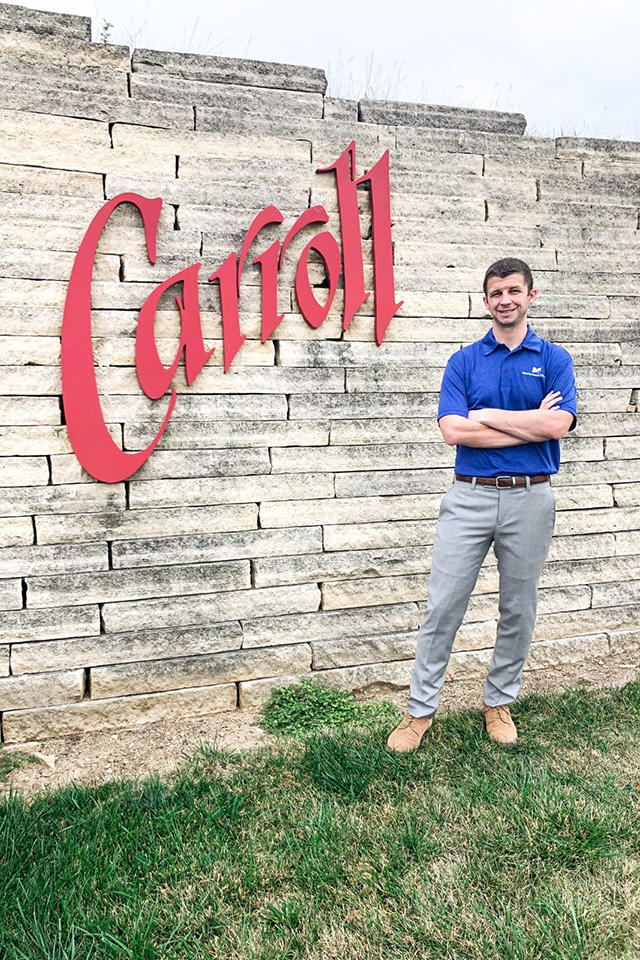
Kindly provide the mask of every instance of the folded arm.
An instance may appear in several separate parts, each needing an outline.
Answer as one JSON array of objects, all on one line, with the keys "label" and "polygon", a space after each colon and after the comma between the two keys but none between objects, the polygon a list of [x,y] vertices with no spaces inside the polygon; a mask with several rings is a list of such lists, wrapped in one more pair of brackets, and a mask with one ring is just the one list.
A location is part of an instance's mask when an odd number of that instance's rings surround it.
[{"label": "folded arm", "polygon": [[557,409],[557,405],[562,401],[562,397],[558,392],[552,391],[543,400],[538,409],[519,411],[490,408],[469,411],[468,415],[470,420],[503,432],[523,442],[538,442],[550,439],[561,439],[569,430],[573,421],[573,414],[569,411]]},{"label": "folded arm", "polygon": [[526,441],[501,430],[461,415],[453,414],[443,415],[439,420],[439,426],[445,441],[449,446],[460,445],[481,448],[509,447],[519,445]]}]

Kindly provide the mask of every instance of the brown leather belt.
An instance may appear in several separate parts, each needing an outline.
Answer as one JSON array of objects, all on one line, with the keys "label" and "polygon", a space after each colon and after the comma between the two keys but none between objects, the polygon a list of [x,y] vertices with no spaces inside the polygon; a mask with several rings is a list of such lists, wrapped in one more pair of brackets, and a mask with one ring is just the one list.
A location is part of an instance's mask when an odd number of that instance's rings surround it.
[{"label": "brown leather belt", "polygon": [[[531,484],[550,482],[550,476],[545,474],[525,476],[518,476],[504,475],[496,477],[487,477],[477,476],[475,479],[477,485],[497,487],[502,488],[523,487],[527,485],[527,478]],[[455,473],[454,476],[456,480],[472,483],[474,478],[471,476],[462,475]]]}]

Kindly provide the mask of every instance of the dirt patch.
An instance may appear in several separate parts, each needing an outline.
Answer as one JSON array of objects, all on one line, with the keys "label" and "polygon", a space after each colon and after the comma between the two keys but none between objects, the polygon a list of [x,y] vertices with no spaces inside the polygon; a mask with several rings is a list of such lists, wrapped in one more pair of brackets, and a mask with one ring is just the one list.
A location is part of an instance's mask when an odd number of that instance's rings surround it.
[{"label": "dirt patch", "polygon": [[[260,727],[259,710],[236,710],[202,717],[166,721],[125,729],[95,732],[3,747],[6,751],[16,750],[32,755],[36,762],[13,769],[6,783],[0,783],[0,796],[7,795],[10,789],[26,794],[63,786],[72,782],[89,784],[121,779],[139,779],[154,773],[165,775],[190,758],[201,744],[208,743],[239,751],[274,743],[275,739]],[[637,677],[635,665],[609,660],[597,660],[538,671],[525,671],[521,695],[533,692],[559,692],[570,687],[583,686],[598,688],[621,686]],[[443,687],[439,713],[452,709],[482,709],[482,680],[447,681]],[[357,698],[362,700],[387,699],[404,711],[406,707],[407,690],[391,690],[378,684]]]}]

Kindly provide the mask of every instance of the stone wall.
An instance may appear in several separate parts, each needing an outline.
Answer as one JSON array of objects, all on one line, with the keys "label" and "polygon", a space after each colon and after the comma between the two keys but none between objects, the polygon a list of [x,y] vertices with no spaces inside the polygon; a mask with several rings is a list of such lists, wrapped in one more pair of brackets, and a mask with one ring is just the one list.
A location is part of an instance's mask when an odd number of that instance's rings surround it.
[{"label": "stone wall", "polygon": [[[638,662],[640,491],[638,395],[640,384],[640,143],[524,136],[523,116],[413,104],[337,100],[326,96],[325,74],[317,69],[92,44],[89,20],[0,5],[0,300],[2,307],[0,398],[0,715],[5,742],[256,705],[278,681],[312,675],[351,689],[407,685],[426,588],[439,499],[452,478],[453,450],[442,442],[434,415],[443,367],[451,352],[483,335],[489,325],[481,299],[481,276],[492,258],[519,255],[531,264],[540,294],[531,315],[536,331],[572,351],[579,389],[579,425],[562,443],[563,465],[554,483],[558,507],[556,533],[541,582],[538,622],[527,670],[560,673],[572,663]],[[247,264],[240,302],[245,342],[228,374],[221,367],[219,301],[207,278],[240,243],[255,213],[273,202],[286,216],[277,238],[309,204],[324,203],[338,236],[334,180],[315,168],[333,162],[353,138],[359,174],[390,149],[396,292],[404,302],[379,348],[374,342],[370,300],[343,333],[339,294],[325,323],[315,331],[300,317],[293,289],[293,266],[305,240],[296,240],[282,270],[278,304],[286,316],[269,341],[260,343],[260,274]],[[113,436],[130,451],[150,443],[167,406],[143,397],[133,366],[137,311],[153,286],[194,261],[203,262],[201,301],[206,344],[217,351],[190,389],[179,369],[176,408],[160,446],[130,482],[97,483],[82,470],[69,444],[61,401],[60,340],[63,305],[74,254],[91,219],[106,199],[126,191],[164,198],[156,265],[149,264],[139,218],[131,206],[118,209],[102,235],[93,278],[93,336],[104,415]],[[450,662],[449,677],[480,683],[490,658],[497,618],[497,570],[492,552],[483,568]],[[166,297],[155,330],[166,363],[176,354],[178,323],[176,305]],[[364,254],[371,263],[368,196],[362,192]]]}]

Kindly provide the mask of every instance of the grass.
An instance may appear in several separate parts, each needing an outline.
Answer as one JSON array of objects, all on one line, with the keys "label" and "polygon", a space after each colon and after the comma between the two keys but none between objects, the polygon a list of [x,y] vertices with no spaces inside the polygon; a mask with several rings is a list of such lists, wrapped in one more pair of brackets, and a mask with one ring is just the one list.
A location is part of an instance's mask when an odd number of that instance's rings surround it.
[{"label": "grass", "polygon": [[5,960],[200,960],[232,957],[242,960],[284,960],[288,958],[471,960],[499,957],[503,960],[636,960],[640,952],[640,801],[639,766],[640,682],[620,689],[522,697],[513,712],[521,734],[517,746],[506,751],[486,739],[477,711],[439,716],[424,748],[403,758],[384,751],[387,726],[316,732],[240,755],[207,745],[171,778],[67,788],[25,800],[15,795],[0,805],[0,956]]}]

